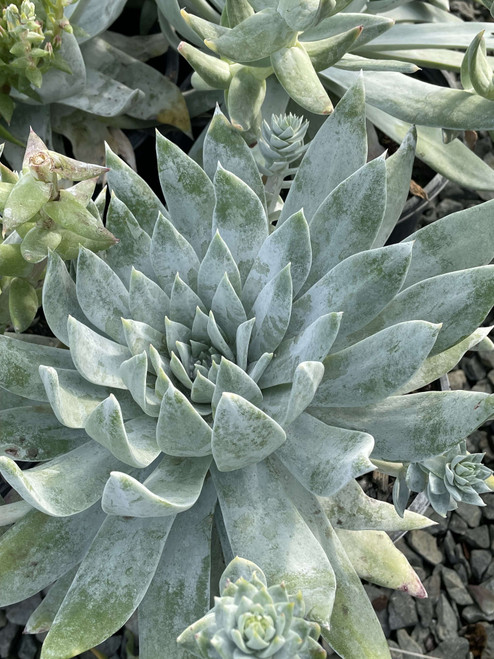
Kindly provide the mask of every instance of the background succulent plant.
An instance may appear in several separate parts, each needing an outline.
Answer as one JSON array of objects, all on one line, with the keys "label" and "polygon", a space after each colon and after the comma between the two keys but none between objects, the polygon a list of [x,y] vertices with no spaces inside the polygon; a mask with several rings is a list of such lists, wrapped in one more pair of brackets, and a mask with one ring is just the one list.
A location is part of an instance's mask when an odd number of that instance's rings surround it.
[{"label": "background succulent plant", "polygon": [[177,34],[187,41],[178,47],[197,72],[192,82],[200,89],[227,89],[225,104],[232,121],[243,129],[252,143],[260,130],[263,100],[265,109],[262,117],[269,120],[272,112],[280,113],[288,109],[300,116],[303,107],[309,114],[331,112],[331,97],[339,97],[353,84],[360,70],[364,71],[368,118],[375,126],[399,143],[403,140],[411,124],[417,125],[417,156],[438,172],[462,185],[479,189],[494,189],[493,171],[456,137],[464,130],[492,130],[494,114],[489,100],[467,90],[449,89],[407,75],[420,67],[460,72],[464,53],[477,33],[485,29],[485,43],[488,51],[494,47],[490,24],[462,21],[450,13],[448,1],[438,7],[426,2],[411,3],[392,0],[371,0],[359,3],[312,1],[301,2],[256,0],[240,2],[241,11],[230,9],[230,2],[194,3],[180,16],[177,0],[157,0],[162,28],[171,44],[178,43]]},{"label": "background succulent plant", "polygon": [[33,320],[40,302],[42,283],[46,269],[46,260],[49,250],[55,250],[65,259],[76,258],[80,244],[94,251],[104,250],[116,242],[115,238],[103,225],[102,216],[105,205],[105,192],[93,203],[92,198],[98,177],[105,172],[106,168],[77,161],[49,150],[35,133],[31,132],[24,158],[22,173],[11,172],[5,165],[0,165],[0,207],[3,241],[0,245],[0,327],[2,331],[11,324],[18,333],[27,329]]},{"label": "background succulent plant", "polygon": [[[100,0],[78,0],[75,4],[54,0],[36,4],[36,22],[48,11],[56,14],[55,25],[62,25],[66,31],[53,37],[61,41],[55,55],[48,61],[59,66],[45,71],[46,67],[28,68],[36,72],[36,90],[31,84],[11,85],[9,100],[15,104],[15,112],[10,116],[0,112],[10,123],[2,122],[3,136],[12,141],[6,145],[5,154],[13,167],[20,170],[25,143],[31,126],[48,145],[62,152],[64,143],[58,136],[62,135],[71,141],[76,158],[102,163],[104,159],[104,142],[106,141],[122,153],[131,153],[130,144],[120,128],[139,127],[161,123],[171,124],[187,132],[190,128],[190,121],[185,101],[178,87],[167,77],[144,62],[165,52],[168,44],[162,35],[128,37],[108,31],[108,27],[115,21],[124,9],[126,0],[107,0],[102,7]],[[68,32],[69,20],[76,33]],[[66,6],[62,19],[58,16]],[[7,69],[11,72],[13,63]]]},{"label": "background succulent plant", "polygon": [[413,463],[400,469],[394,485],[393,494],[396,509],[402,515],[411,491],[425,493],[431,505],[437,513],[445,517],[448,512],[457,508],[460,501],[468,504],[481,506],[485,505],[479,494],[492,491],[493,480],[492,475],[492,470],[482,464],[483,454],[468,454],[464,442],[443,454],[419,463]]},{"label": "background succulent plant", "polygon": [[[218,112],[204,143],[204,170],[164,137],[157,136],[158,168],[167,208],[138,176],[109,150],[109,181],[113,191],[106,226],[120,241],[101,256],[81,247],[73,278],[56,252],[51,254],[43,293],[44,311],[51,329],[68,351],[0,336],[0,381],[2,392],[0,472],[23,499],[0,507],[0,519],[18,522],[0,538],[0,594],[5,605],[57,582],[27,625],[30,633],[48,629],[42,659],[67,659],[104,640],[139,609],[140,659],[185,656],[174,641],[183,628],[208,612],[211,571],[218,564],[218,544],[212,541],[212,520],[226,562],[238,554],[262,567],[269,583],[285,583],[290,592],[302,590],[310,620],[317,622],[330,645],[342,656],[389,656],[386,641],[358,576],[424,596],[420,580],[383,531],[427,526],[427,519],[408,513],[402,519],[390,506],[366,498],[354,478],[374,468],[371,459],[420,462],[446,452],[493,413],[494,397],[472,391],[409,393],[437,378],[487,334],[478,328],[494,301],[492,254],[492,202],[452,215],[416,233],[413,241],[383,247],[405,203],[414,153],[413,131],[393,157],[368,161],[363,86],[360,80],[344,97],[305,153],[275,227],[269,225],[262,182],[253,155],[236,129]],[[22,472],[12,458],[32,460],[33,450],[42,464]]]}]

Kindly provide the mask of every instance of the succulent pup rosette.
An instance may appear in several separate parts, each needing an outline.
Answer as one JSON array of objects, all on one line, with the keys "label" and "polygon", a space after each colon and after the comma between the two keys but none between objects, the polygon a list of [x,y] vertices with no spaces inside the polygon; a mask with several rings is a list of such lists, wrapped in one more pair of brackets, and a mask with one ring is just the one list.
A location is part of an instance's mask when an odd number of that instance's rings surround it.
[{"label": "succulent pup rosette", "polygon": [[[414,153],[413,132],[394,156],[368,161],[363,89],[360,81],[344,97],[306,151],[275,227],[268,224],[263,183],[250,149],[221,113],[215,115],[204,144],[204,170],[169,141],[158,134],[158,167],[166,208],[138,175],[109,151],[111,199],[106,226],[120,241],[100,256],[82,247],[72,272],[55,252],[50,255],[42,300],[50,328],[67,349],[47,347],[0,336],[0,384],[2,391],[0,472],[17,493],[0,510],[2,524],[16,523],[0,538],[0,591],[3,605],[20,600],[55,583],[26,626],[29,632],[48,630],[41,658],[68,659],[111,636],[138,608],[141,659],[184,658],[189,654],[175,643],[185,628],[208,613],[219,562],[240,555],[259,566],[272,586],[283,583],[290,594],[302,591],[308,620],[318,623],[326,640],[342,657],[389,656],[386,640],[359,577],[425,597],[419,578],[384,532],[427,526],[426,518],[407,512],[402,519],[389,504],[368,499],[354,479],[373,468],[372,459],[419,462],[446,452],[493,413],[494,397],[473,391],[411,393],[450,369],[465,351],[484,339],[489,328],[478,328],[492,306],[494,295],[491,225],[493,202],[446,217],[397,245],[383,246],[405,203]],[[23,472],[13,460],[35,459],[41,464]]]}]

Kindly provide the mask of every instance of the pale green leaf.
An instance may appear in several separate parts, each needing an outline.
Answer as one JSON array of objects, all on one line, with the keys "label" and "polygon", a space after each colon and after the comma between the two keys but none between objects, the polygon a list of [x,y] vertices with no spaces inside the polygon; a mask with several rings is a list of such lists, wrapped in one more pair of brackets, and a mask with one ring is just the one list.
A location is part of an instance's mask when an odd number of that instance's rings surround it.
[{"label": "pale green leaf", "polygon": [[[43,647],[43,659],[68,659],[97,645],[114,633],[126,622],[142,600],[157,568],[173,518],[127,518],[111,516],[105,520],[84,559],[54,621]],[[123,546],[125,551],[117,550]]]},{"label": "pale green leaf", "polygon": [[242,396],[231,393],[223,393],[215,411],[212,439],[212,450],[216,465],[220,471],[231,471],[240,469],[259,462],[278,448],[286,439],[285,431],[276,422],[257,407],[246,400]]},{"label": "pale green leaf", "polygon": [[310,408],[309,412],[326,423],[359,430],[370,433],[375,438],[375,447],[373,457],[384,460],[418,462],[443,453],[460,442],[465,437],[472,432],[492,414],[494,409],[494,397],[482,393],[462,391],[449,391],[445,392],[429,392],[390,397],[378,405],[359,408]]},{"label": "pale green leaf", "polygon": [[0,600],[3,607],[26,599],[49,585],[64,574],[82,559],[103,519],[104,515],[99,504],[79,514],[66,517],[51,517],[36,510],[30,512],[5,533],[0,539]]},{"label": "pale green leaf", "polygon": [[197,281],[197,272],[199,268],[199,260],[192,246],[177,230],[170,221],[160,215],[156,223],[151,244],[151,261],[159,283],[166,294],[170,294],[177,272],[184,282],[195,288]]},{"label": "pale green leaf", "polygon": [[223,331],[229,343],[233,344],[236,337],[237,328],[248,319],[243,305],[228,277],[227,273],[225,273],[218,286],[211,302],[211,310],[214,314],[216,320]]},{"label": "pale green leaf", "polygon": [[262,393],[257,385],[244,370],[232,362],[222,357],[218,373],[216,379],[214,394],[212,400],[213,414],[224,392],[237,394],[257,407],[262,403]]},{"label": "pale green leaf", "polygon": [[70,586],[78,568],[77,565],[57,580],[50,588],[42,601],[28,619],[24,632],[31,634],[36,634],[48,631],[63,600]]},{"label": "pale green leaf", "polygon": [[35,462],[50,460],[62,454],[69,452],[87,440],[83,432],[76,430],[69,430],[60,424],[49,405],[39,405],[8,409],[0,411],[0,454],[21,461]]},{"label": "pale green leaf", "polygon": [[330,355],[324,360],[325,374],[312,403],[314,407],[355,407],[376,404],[394,393],[413,376],[425,360],[433,347],[441,326],[421,321],[410,321],[391,326],[341,351]]},{"label": "pale green leaf", "polygon": [[175,229],[192,245],[198,256],[202,258],[206,251],[211,237],[211,222],[214,204],[214,196],[213,185],[203,170],[194,161],[175,145],[157,132],[157,146],[158,170],[162,189]]},{"label": "pale green leaf", "polygon": [[[121,389],[127,388],[119,374],[119,369],[122,363],[132,356],[128,348],[97,334],[74,318],[70,317],[67,324],[68,330],[69,344],[71,349],[69,354],[72,358],[77,369],[82,376],[95,384],[104,385]],[[70,367],[61,363],[62,367]]]},{"label": "pale green leaf", "polygon": [[[213,468],[212,473],[217,491],[222,513],[233,555],[240,555],[262,567],[268,583],[284,583],[290,592],[303,591],[305,604],[313,619],[327,625],[331,610],[331,594],[334,590],[334,575],[330,564],[319,543],[310,531],[296,507],[290,500],[280,478],[268,462],[264,461],[244,469],[230,473],[221,473]],[[269,500],[269,506],[264,505]]]},{"label": "pale green leaf", "polygon": [[160,463],[143,483],[127,474],[116,471],[112,472],[106,484],[103,494],[102,507],[105,512],[111,515],[119,515],[129,517],[146,517],[151,518],[169,516],[173,516],[192,507],[199,497],[207,471],[211,462],[211,457],[191,458],[164,456]]},{"label": "pale green leaf", "polygon": [[159,455],[160,451],[156,442],[156,421],[148,416],[139,416],[124,424],[121,408],[116,398],[111,395],[96,407],[87,420],[85,427],[86,433],[99,444],[103,446],[121,461],[128,465],[138,467],[146,467]]},{"label": "pale green leaf", "polygon": [[139,608],[139,659],[157,659],[161,656],[177,659],[187,659],[187,653],[177,646],[176,638],[186,626],[203,616],[209,609],[211,535],[214,509],[216,504],[216,494],[210,478],[205,483],[199,499],[191,509],[178,515],[174,522],[162,556],[154,577]]},{"label": "pale green leaf", "polygon": [[159,213],[167,217],[166,209],[145,181],[107,146],[106,151],[106,162],[110,170],[107,175],[109,185],[116,195],[127,207],[138,221],[143,230],[151,236]]},{"label": "pale green leaf", "polygon": [[350,481],[373,469],[369,457],[374,445],[373,437],[365,432],[354,431],[327,425],[308,414],[302,413],[287,429],[287,441],[277,450],[277,455],[294,476],[310,491],[314,494],[325,497],[333,495]]},{"label": "pale green leaf", "polygon": [[325,122],[311,143],[298,170],[287,197],[279,220],[280,224],[302,208],[309,223],[320,204],[337,185],[366,163],[367,155],[367,144],[365,123],[363,82],[359,80],[343,97],[333,113]]},{"label": "pale green leaf", "polygon": [[129,294],[129,306],[132,318],[137,321],[145,322],[156,330],[162,333],[165,332],[165,316],[169,314],[169,298],[159,285],[137,270],[132,269],[130,277]]},{"label": "pale green leaf", "polygon": [[216,199],[213,217],[213,231],[218,231],[228,247],[237,265],[241,276],[244,282],[260,248],[268,234],[268,224],[266,214],[262,204],[255,192],[239,178],[218,165],[214,180]]},{"label": "pale green leaf", "polygon": [[290,263],[290,270],[293,288],[293,295],[297,294],[302,287],[308,275],[311,264],[311,249],[309,229],[302,209],[289,218],[266,239],[259,251],[245,282],[242,292],[242,300],[249,310],[264,286],[286,266]]},{"label": "pale green leaf", "polygon": [[287,426],[293,422],[306,408],[312,401],[324,374],[324,367],[322,363],[317,361],[304,361],[297,366],[295,370],[290,394],[285,415],[283,421],[283,425]]},{"label": "pale green leaf", "polygon": [[[197,286],[198,294],[206,305],[210,307],[214,295],[225,273],[227,274],[231,284],[237,294],[241,291],[241,286],[240,275],[236,264],[228,247],[217,230],[210,243],[205,256],[199,268],[197,279]],[[244,145],[245,141],[241,138]]]},{"label": "pale green leaf", "polygon": [[122,325],[121,319],[130,316],[128,291],[110,266],[91,251],[81,246],[77,263],[76,293],[79,303],[86,317],[99,329],[119,343],[125,343],[125,335]]},{"label": "pale green leaf", "polygon": [[112,469],[124,467],[121,463],[103,447],[93,442],[87,442],[72,451],[33,468],[21,471],[14,461],[5,457],[0,457],[0,472],[7,482],[21,495],[23,499],[42,512],[55,516],[67,516],[76,514],[92,506],[101,496],[106,481]]},{"label": "pale green leaf", "polygon": [[338,529],[336,533],[352,565],[360,578],[383,587],[403,591],[414,597],[425,598],[427,594],[418,576],[403,553],[396,547],[386,532],[369,530],[350,530]]},{"label": "pale green leaf", "polygon": [[157,424],[156,434],[158,445],[163,452],[169,455],[188,457],[204,456],[211,453],[211,442],[212,430],[208,423],[201,418],[184,394],[170,385],[163,397]]},{"label": "pale green leaf", "polygon": [[289,325],[292,306],[292,284],[290,268],[290,264],[288,264],[266,284],[257,297],[252,307],[251,314],[256,320],[252,334],[249,350],[249,357],[252,362],[257,359],[265,352],[274,352],[283,339]]},{"label": "pale green leaf", "polygon": [[383,158],[378,158],[365,165],[339,184],[318,207],[310,223],[312,255],[312,266],[304,290],[324,276],[328,271],[346,258],[356,253],[370,249],[382,223],[386,205],[386,166]]}]

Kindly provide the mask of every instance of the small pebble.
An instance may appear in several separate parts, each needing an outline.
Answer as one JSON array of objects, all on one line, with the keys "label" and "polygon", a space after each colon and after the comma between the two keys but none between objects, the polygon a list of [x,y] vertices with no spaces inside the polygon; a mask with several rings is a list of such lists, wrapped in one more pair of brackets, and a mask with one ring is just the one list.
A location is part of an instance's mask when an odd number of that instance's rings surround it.
[{"label": "small pebble", "polygon": [[492,558],[491,552],[488,550],[479,549],[475,549],[471,551],[470,559],[470,563],[473,575],[476,581],[480,582],[485,573],[489,566]]},{"label": "small pebble", "polygon": [[437,545],[437,540],[435,538],[425,531],[419,530],[414,530],[406,535],[408,543],[414,551],[421,555],[426,560],[434,565],[442,563],[443,559],[443,555]]},{"label": "small pebble", "polygon": [[391,630],[415,626],[418,622],[417,613],[414,598],[403,592],[399,591],[395,591],[390,595],[389,606],[389,626]]},{"label": "small pebble", "polygon": [[469,651],[469,645],[468,640],[462,637],[457,637],[445,640],[438,645],[430,654],[430,656],[442,659],[467,659]]},{"label": "small pebble", "polygon": [[461,536],[465,535],[468,530],[468,526],[464,520],[460,516],[453,512],[450,519],[449,525],[449,529],[454,533]]},{"label": "small pebble", "polygon": [[488,616],[494,616],[494,593],[483,585],[473,585],[469,584],[468,589],[478,607]]},{"label": "small pebble", "polygon": [[437,616],[437,624],[434,631],[438,641],[443,641],[456,635],[458,627],[458,621],[454,610],[445,594],[441,594],[436,608]]},{"label": "small pebble", "polygon": [[453,601],[462,606],[473,604],[473,601],[464,584],[458,575],[454,570],[444,567],[442,568],[442,580],[449,596]]},{"label": "small pebble", "polygon": [[474,528],[478,526],[481,520],[482,514],[482,509],[478,506],[470,505],[462,502],[458,502],[458,508],[454,511],[458,515],[467,523],[469,527]]},{"label": "small pebble", "polygon": [[463,390],[468,388],[468,381],[466,376],[463,370],[459,369],[453,371],[448,374],[449,383],[452,390]]},{"label": "small pebble", "polygon": [[489,529],[487,525],[483,525],[470,530],[465,536],[465,542],[471,547],[478,549],[488,549],[490,545],[490,538]]},{"label": "small pebble", "polygon": [[399,629],[397,632],[397,637],[399,648],[406,651],[421,654],[423,653],[423,649],[421,645],[417,642],[409,635],[405,629]]}]

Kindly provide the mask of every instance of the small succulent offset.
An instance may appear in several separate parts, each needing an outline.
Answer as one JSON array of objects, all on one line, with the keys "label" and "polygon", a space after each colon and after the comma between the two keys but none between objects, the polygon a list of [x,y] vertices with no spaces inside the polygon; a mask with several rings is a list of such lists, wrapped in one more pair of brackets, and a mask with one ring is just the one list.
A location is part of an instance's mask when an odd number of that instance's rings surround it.
[{"label": "small succulent offset", "polygon": [[220,597],[216,597],[213,609],[181,634],[177,640],[182,648],[203,659],[217,659],[239,657],[290,659],[324,659],[326,653],[318,642],[320,627],[317,623],[304,620],[305,606],[301,592],[292,598],[283,584],[268,587],[266,577],[260,568],[252,562],[236,557],[227,567],[220,580]]},{"label": "small succulent offset", "polygon": [[481,506],[486,505],[479,494],[490,492],[494,489],[492,485],[494,481],[492,470],[482,464],[483,454],[471,454],[467,452],[464,442],[448,451],[443,455],[434,457],[419,463],[413,463],[401,469],[394,485],[393,496],[395,506],[399,513],[403,514],[410,492],[424,492],[431,505],[437,513],[445,517],[448,511],[455,510],[458,506],[458,502]]},{"label": "small succulent offset", "polygon": [[[39,306],[38,298],[46,269],[46,258],[50,249],[57,251],[63,259],[75,258],[81,244],[94,251],[104,250],[116,242],[115,237],[103,226],[104,194],[94,203],[92,199],[98,177],[107,170],[103,167],[77,161],[49,150],[35,133],[31,132],[24,157],[23,170],[19,173],[13,172],[4,165],[0,165],[0,207],[3,241],[0,245],[0,329],[4,330],[11,322],[17,332],[24,331],[30,325]],[[79,182],[68,187],[74,181]]]},{"label": "small succulent offset", "polygon": [[[210,610],[209,586],[222,565],[238,554],[260,566],[269,584],[285,583],[288,593],[302,591],[308,620],[317,623],[330,646],[344,657],[390,657],[386,640],[359,577],[424,597],[421,581],[385,531],[425,527],[429,520],[408,512],[401,518],[391,505],[367,498],[355,479],[373,468],[373,460],[423,462],[449,450],[493,413],[494,395],[464,391],[411,393],[446,372],[489,331],[479,327],[494,302],[493,253],[492,202],[443,218],[399,245],[384,246],[406,201],[416,142],[412,131],[395,155],[368,161],[363,84],[360,80],[346,94],[305,151],[275,227],[268,222],[264,187],[253,155],[238,131],[218,111],[204,140],[204,170],[170,141],[157,135],[158,167],[166,208],[140,177],[109,150],[109,184],[113,193],[105,226],[120,240],[100,256],[82,247],[71,273],[56,252],[51,252],[43,292],[44,314],[54,334],[68,349],[53,348],[0,336],[0,472],[17,493],[0,510],[2,524],[16,523],[0,537],[0,604],[13,603],[55,584],[28,622],[27,632],[48,631],[41,659],[68,659],[105,640],[138,609],[141,659],[185,659],[189,653],[175,644],[179,633]],[[22,471],[14,460],[32,460],[34,454],[40,465]]]}]

